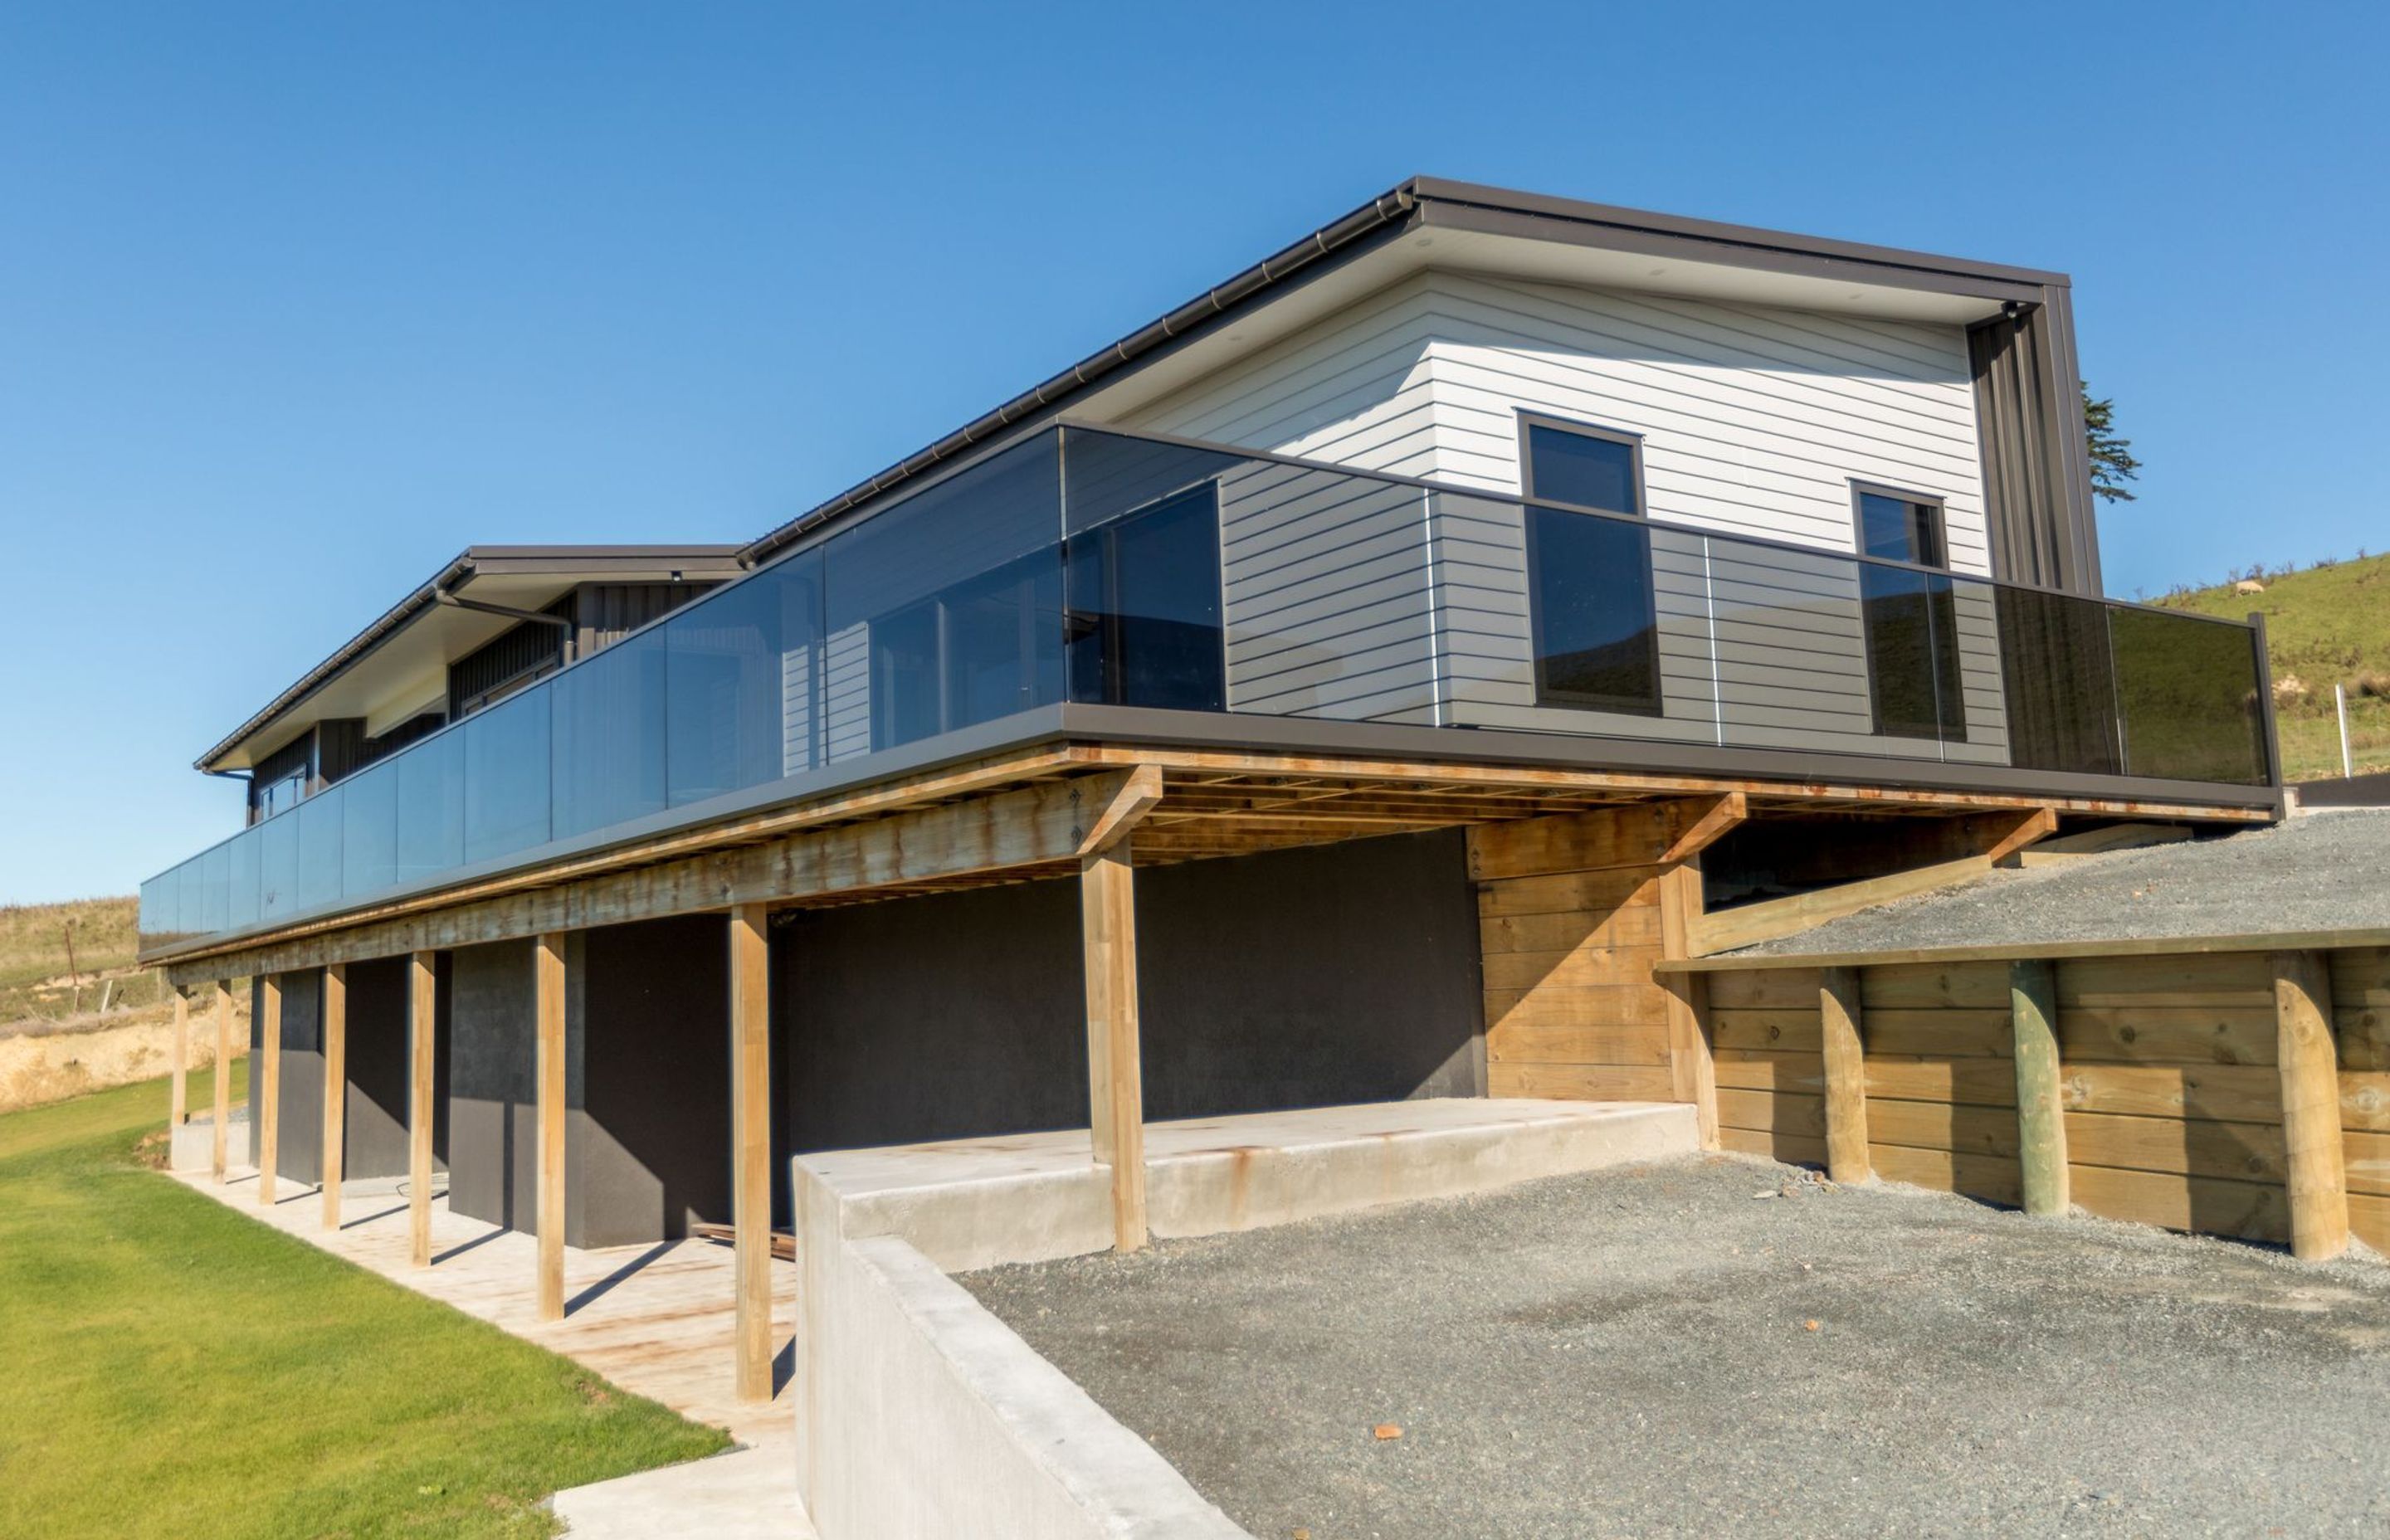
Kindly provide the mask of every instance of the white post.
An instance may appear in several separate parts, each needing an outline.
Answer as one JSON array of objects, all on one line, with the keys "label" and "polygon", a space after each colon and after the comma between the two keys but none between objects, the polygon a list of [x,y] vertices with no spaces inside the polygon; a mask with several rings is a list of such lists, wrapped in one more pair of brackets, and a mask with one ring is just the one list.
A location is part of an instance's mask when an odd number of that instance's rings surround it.
[{"label": "white post", "polygon": [[2350,750],[2345,687],[2343,684],[2335,683],[2335,697],[2344,778],[2353,778],[2353,764]]}]

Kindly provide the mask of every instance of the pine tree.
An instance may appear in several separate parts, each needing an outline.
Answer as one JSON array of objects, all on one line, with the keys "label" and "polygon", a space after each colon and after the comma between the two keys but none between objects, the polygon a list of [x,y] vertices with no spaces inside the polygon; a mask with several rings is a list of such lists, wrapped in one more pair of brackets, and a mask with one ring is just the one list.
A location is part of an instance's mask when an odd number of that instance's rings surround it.
[{"label": "pine tree", "polygon": [[2130,442],[2114,430],[2114,401],[2108,398],[2093,399],[2089,394],[2087,383],[2081,383],[2083,406],[2090,464],[2092,490],[2097,497],[2112,501],[2133,501],[2136,494],[2123,486],[2124,481],[2136,479],[2140,463],[2130,452]]}]

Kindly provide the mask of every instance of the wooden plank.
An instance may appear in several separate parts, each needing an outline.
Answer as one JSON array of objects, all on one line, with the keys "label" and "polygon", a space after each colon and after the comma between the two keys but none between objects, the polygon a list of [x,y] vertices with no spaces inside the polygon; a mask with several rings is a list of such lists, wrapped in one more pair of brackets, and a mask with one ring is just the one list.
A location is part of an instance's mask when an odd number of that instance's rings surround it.
[{"label": "wooden plank", "polygon": [[2013,1067],[2008,1059],[1986,1058],[1941,1059],[1897,1057],[1886,1054],[1870,1054],[1867,1060],[1867,1094],[1872,1098],[1951,1102],[1967,1105],[2007,1108],[2014,1106],[2015,1085]]},{"label": "wooden plank", "polygon": [[2011,1029],[2021,1202],[2027,1213],[2039,1216],[2065,1215],[2071,1207],[2066,1136],[2062,1091],[2062,1059],[2055,1023],[2055,966],[2045,959],[2022,959],[2011,965]]},{"label": "wooden plank", "polygon": [[1536,1021],[1515,1018],[1489,1023],[1484,1043],[1488,1063],[1561,1063],[1630,1065],[1666,1065],[1674,1062],[1666,1023],[1575,1022]]},{"label": "wooden plank", "polygon": [[1132,834],[1161,801],[1164,788],[1159,767],[1147,764],[1138,766],[1115,784],[1085,778],[1070,782],[1073,792],[1101,797],[1101,803],[1090,802],[1091,813],[1073,853],[1082,857],[1108,849]]},{"label": "wooden plank", "polygon": [[[1996,866],[2016,857],[2028,847],[2045,840],[2056,832],[2059,816],[2055,809],[2047,806],[2010,817],[2007,827],[1990,832],[1982,852],[1986,860]],[[1987,815],[1996,818],[2003,815]]]},{"label": "wooden plank", "polygon": [[1086,857],[1082,866],[1081,899],[1092,1140],[1097,1162],[1110,1165],[1116,1250],[1134,1252],[1147,1242],[1147,1226],[1141,1065],[1133,876],[1127,851],[1116,846]]},{"label": "wooden plank", "polygon": [[1826,1146],[1822,1137],[1795,1134],[1723,1127],[1720,1132],[1720,1149],[1758,1156],[1788,1163],[1823,1167],[1826,1157]]},{"label": "wooden plank", "polygon": [[1505,1063],[1488,1065],[1488,1095],[1497,1097],[1603,1101],[1610,1100],[1668,1103],[1674,1097],[1674,1077],[1666,1066],[1606,1066]]},{"label": "wooden plank", "polygon": [[1650,983],[1614,984],[1577,987],[1548,987],[1522,991],[1486,991],[1482,1004],[1489,1030],[1497,1025],[1572,1027],[1589,1023],[1649,1026],[1664,1037],[1668,996],[1658,985]]},{"label": "wooden plank", "polygon": [[2348,1246],[2348,1218],[2337,1067],[2331,1020],[2331,981],[2328,959],[2319,952],[2282,952],[2272,956],[2278,1022],[2278,1060],[2293,1251],[2300,1260],[2327,1260],[2343,1254]]},{"label": "wooden plank", "polygon": [[2271,1007],[2204,1006],[2174,1007],[2123,1005],[2061,1008],[2058,1022],[2060,1040],[2067,1060],[2091,1062],[2267,1065],[2276,1062],[2276,1026]]},{"label": "wooden plank", "polygon": [[1110,805],[1140,772],[1130,770],[1048,781],[1022,789],[788,836],[768,841],[305,936],[298,940],[250,945],[226,954],[278,969],[455,947],[684,914],[725,911],[738,904],[817,901],[1029,867],[1069,868],[1099,809]]},{"label": "wooden plank", "polygon": [[1823,1097],[1825,1086],[1825,1073],[1821,1053],[1814,1048],[1804,1053],[1720,1048],[1714,1052],[1714,1073],[1720,1088],[1773,1092],[1794,1092]]},{"label": "wooden plank", "polygon": [[436,1111],[436,956],[431,952],[417,952],[410,956],[407,969],[407,1026],[409,1044],[409,1096],[408,1104],[410,1261],[412,1267],[429,1267],[431,1262],[432,1165]]},{"label": "wooden plank", "polygon": [[1467,856],[1471,879],[1481,882],[1568,872],[1656,866],[1672,841],[1700,815],[1690,816],[1678,802],[1670,801],[1637,803],[1586,812],[1477,825],[1467,831]]},{"label": "wooden plank", "polygon": [[2339,1077],[2341,1117],[2344,1129],[2370,1132],[2390,1132],[2390,1072],[2353,1072],[2344,1070]]},{"label": "wooden plank", "polygon": [[2390,1197],[2353,1194],[2349,1200],[2352,1235],[2380,1252],[2390,1253]]},{"label": "wooden plank", "polygon": [[1863,909],[1974,879],[1992,868],[1983,855],[1972,855],[1897,873],[1779,899],[1768,900],[1703,916],[1691,933],[1691,956],[1703,956],[1791,936]]},{"label": "wooden plank", "polygon": [[2339,1006],[2334,1008],[2335,1032],[2341,1047],[2340,1061],[2345,1069],[2366,1071],[2390,1071],[2390,1006]]},{"label": "wooden plank", "polygon": [[2062,1008],[2084,1007],[2168,1007],[2271,1006],[2272,982],[2268,957],[2262,954],[2183,956],[2114,956],[2063,960],[2058,969],[2058,1002]]},{"label": "wooden plank", "polygon": [[740,1401],[769,1403],[774,1392],[770,1270],[772,1255],[771,1212],[769,962],[766,910],[760,905],[744,905],[733,909],[728,926],[729,980],[728,1002],[732,1101],[735,1389]]},{"label": "wooden plank", "polygon": [[1685,804],[1690,818],[1681,824],[1680,830],[1661,855],[1660,863],[1665,865],[1684,863],[1697,858],[1703,851],[1747,820],[1750,813],[1747,793],[1732,790],[1709,801],[1707,806],[1696,809],[1690,804]]},{"label": "wooden plank", "polygon": [[2077,1164],[2069,1173],[2075,1202],[2097,1215],[2174,1229],[2254,1240],[2279,1241],[2289,1238],[2287,1202],[2281,1188],[2268,1185]]},{"label": "wooden plank", "polygon": [[1965,1151],[1936,1150],[1882,1144],[1870,1148],[1870,1159],[1880,1178],[1943,1191],[1950,1191],[1994,1203],[2015,1205],[2021,1201],[2022,1183],[2015,1159]]},{"label": "wooden plank", "polygon": [[226,1180],[227,1167],[230,1074],[233,1042],[233,1003],[229,979],[212,981],[216,1057],[212,1069],[212,1174],[219,1184]]},{"label": "wooden plank", "polygon": [[2142,957],[2257,956],[2285,949],[2325,950],[2390,946],[2390,927],[2309,930],[2281,932],[2237,932],[2220,935],[2143,938],[2112,937],[2066,942],[2018,943],[2014,942],[1838,953],[1750,954],[1669,960],[1658,966],[1665,970],[1719,973],[1778,969],[1795,963],[1806,967],[1854,966],[1872,969],[1901,965],[2007,962],[2024,956],[2073,959],[2123,956]]},{"label": "wooden plank", "polygon": [[2280,1184],[2287,1173],[2280,1127],[2266,1124],[2068,1111],[2064,1115],[2070,1160],[2076,1165],[2096,1165],[2152,1172]]},{"label": "wooden plank", "polygon": [[334,964],[324,969],[321,984],[321,1024],[323,1046],[323,1094],[320,1201],[322,1228],[330,1231],[340,1228],[345,1145],[347,981],[345,965]]},{"label": "wooden plank", "polygon": [[1658,904],[1658,878],[1648,867],[1619,870],[1575,872],[1516,879],[1484,885],[1478,890],[1478,905],[1481,918],[1554,914],[1600,916],[1611,910]]},{"label": "wooden plank", "polygon": [[252,1097],[252,1115],[255,1123],[258,1155],[257,1201],[262,1206],[271,1206],[276,1200],[277,1156],[281,1017],[281,991],[277,977],[269,973],[260,979],[260,1060],[257,1094]]},{"label": "wooden plank", "polygon": [[[1701,1149],[1718,1149],[1718,1120],[1713,1045],[1708,1031],[1706,981],[1699,975],[1677,975],[1661,986],[1665,997],[1666,1049],[1672,1071],[1673,1099],[1695,1106]],[[1664,868],[1660,883],[1664,954],[1686,956],[1690,925],[1701,915],[1703,901],[1703,870],[1697,855]],[[1695,824],[1715,817],[1722,810],[1713,809]],[[1737,798],[1736,822],[1741,815]]]},{"label": "wooden plank", "polygon": [[2007,1110],[1947,1103],[1878,1099],[1869,1103],[1869,1132],[1873,1145],[2001,1156],[2013,1161],[2019,1152],[2017,1122]]},{"label": "wooden plank", "polygon": [[537,936],[533,951],[535,1038],[537,1312],[540,1320],[556,1321],[565,1316],[564,1262],[566,1218],[565,1164],[566,1151],[566,936],[550,932]]},{"label": "wooden plank", "polygon": [[1862,1010],[1857,969],[1831,969],[1820,972],[1819,995],[1829,1175],[1837,1182],[1855,1183],[1869,1179],[1868,1076],[1862,1033]]},{"label": "wooden plank", "polygon": [[1659,947],[1610,947],[1587,945],[1570,951],[1497,953],[1482,957],[1484,988],[1491,992],[1526,992],[1544,987],[1591,987],[1649,978],[1651,964],[1661,955]]},{"label": "wooden plank", "polygon": [[2350,1131],[2345,1135],[2345,1167],[2347,1191],[2390,1197],[2390,1135]]},{"label": "wooden plank", "polygon": [[1513,954],[1540,956],[1569,952],[1583,947],[1600,949],[1649,949],[1656,954],[1664,939],[1657,905],[1634,905],[1599,911],[1571,910],[1552,913],[1486,916],[1479,920],[1481,951],[1486,958]]},{"label": "wooden plank", "polygon": [[2281,1083],[2275,1069],[2264,1067],[2146,1066],[2069,1064],[2061,1084],[2064,1104],[2072,1110],[2278,1124],[2281,1119]]},{"label": "wooden plank", "polygon": [[2332,952],[2332,969],[2334,1007],[2346,1008],[2390,1007],[2390,946],[2357,946]]},{"label": "wooden plank", "polygon": [[173,1034],[169,1130],[180,1127],[187,1122],[186,1087],[189,1056],[188,1002],[181,987],[169,985],[173,988]]},{"label": "wooden plank", "polygon": [[2118,824],[2046,840],[2018,854],[2018,865],[2025,868],[2065,865],[2083,856],[2187,841],[2193,835],[2191,827],[2180,824]]},{"label": "wooden plank", "polygon": [[2008,968],[2005,960],[1994,962],[1870,966],[1862,971],[1861,1002],[1870,1013],[1891,1010],[1933,1009],[1992,1010],[2004,1025],[2010,1007]]},{"label": "wooden plank", "polygon": [[1875,1008],[1867,1007],[1868,1034],[1870,1050],[1886,1055],[1948,1058],[2009,1058],[2012,1048],[2010,1015],[2006,1010]]},{"label": "wooden plank", "polygon": [[1728,1050],[1819,1053],[1821,1046],[1821,1020],[1816,1009],[1769,1008],[1723,1009],[1712,1004],[1707,1014],[1714,1050],[1721,1054]]},{"label": "wooden plank", "polygon": [[1825,1139],[1830,1137],[1825,1096],[1729,1090],[1722,1086],[1718,1093],[1721,1126],[1805,1135]]},{"label": "wooden plank", "polygon": [[[1769,970],[1712,975],[1710,982],[1710,1004],[1713,1009],[1795,1009],[1815,1013],[1818,1002],[1818,970],[1803,963],[1780,965]],[[1654,969],[1666,969],[1671,962],[1664,960]]]}]

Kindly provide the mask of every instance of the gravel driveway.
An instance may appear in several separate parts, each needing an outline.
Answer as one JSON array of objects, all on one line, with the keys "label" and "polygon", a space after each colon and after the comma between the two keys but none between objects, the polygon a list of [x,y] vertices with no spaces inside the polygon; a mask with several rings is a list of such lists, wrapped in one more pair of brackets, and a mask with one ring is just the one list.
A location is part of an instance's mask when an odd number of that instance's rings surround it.
[{"label": "gravel driveway", "polygon": [[2092,1220],[2031,1221],[1947,1195],[1888,1186],[1838,1189],[1797,1170],[1740,1156],[1707,1156],[1535,1184],[1495,1195],[964,1277],[965,1285],[1256,1536],[1316,1540],[1645,1535],[2279,1535],[2390,1534],[2390,1266],[2368,1259],[2304,1265],[2269,1251]]}]

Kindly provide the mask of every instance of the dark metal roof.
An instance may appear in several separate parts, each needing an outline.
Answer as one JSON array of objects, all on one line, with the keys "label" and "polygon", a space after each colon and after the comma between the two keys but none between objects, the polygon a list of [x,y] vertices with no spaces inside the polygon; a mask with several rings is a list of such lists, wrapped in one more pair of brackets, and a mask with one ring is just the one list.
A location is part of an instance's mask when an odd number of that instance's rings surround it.
[{"label": "dark metal roof", "polygon": [[1030,421],[1055,415],[1069,402],[1111,376],[1213,327],[1327,263],[1357,254],[1420,224],[1477,228],[1604,248],[1657,251],[1705,261],[1953,291],[1987,293],[2032,302],[2043,289],[2067,285],[2064,275],[1634,210],[1431,177],[1413,177],[934,443],[766,533],[742,549],[739,559],[751,567],[826,521],[880,498],[923,472],[945,464]]},{"label": "dark metal roof", "polygon": [[232,750],[289,711],[438,603],[439,594],[458,588],[482,573],[553,574],[560,577],[595,578],[629,567],[646,571],[663,564],[696,569],[713,576],[733,575],[741,571],[735,545],[475,545],[460,553],[422,584],[316,665],[193,763],[196,769],[209,773]]}]

